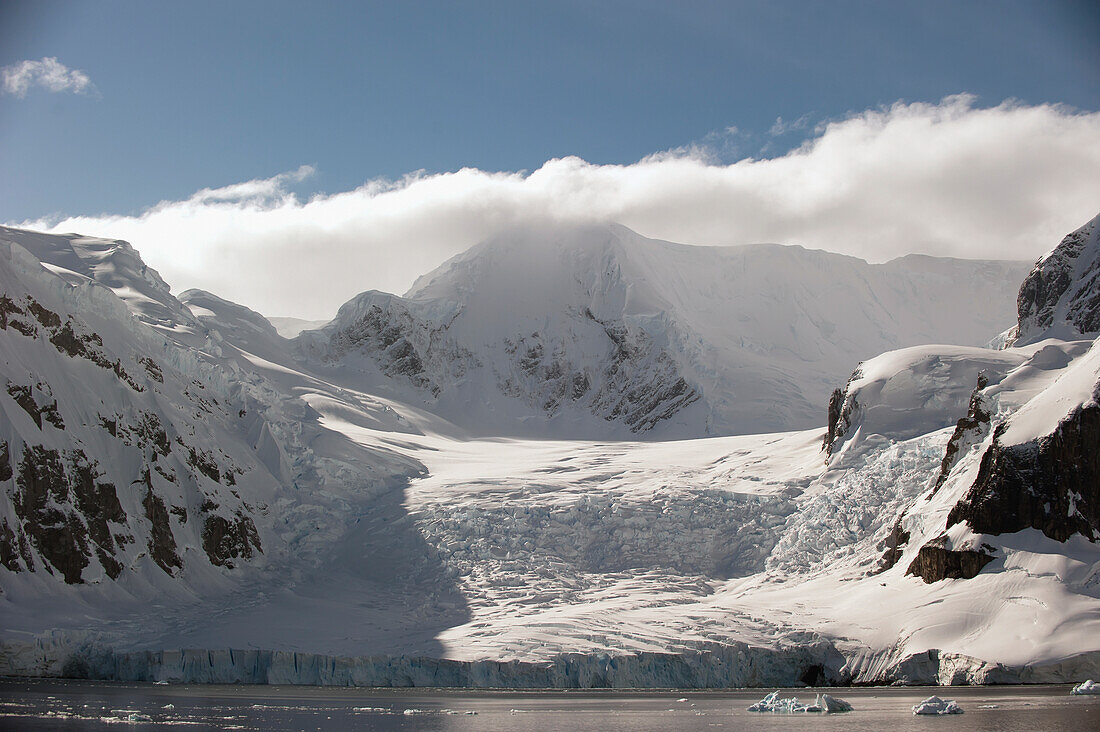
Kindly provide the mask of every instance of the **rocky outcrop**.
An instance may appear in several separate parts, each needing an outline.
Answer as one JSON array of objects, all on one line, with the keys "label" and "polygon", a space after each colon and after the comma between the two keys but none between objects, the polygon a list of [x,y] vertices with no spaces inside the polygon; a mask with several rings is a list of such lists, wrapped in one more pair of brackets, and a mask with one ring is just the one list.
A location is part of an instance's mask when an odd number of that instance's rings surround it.
[{"label": "rocky outcrop", "polygon": [[643,330],[629,327],[625,322],[602,322],[587,309],[584,316],[600,325],[613,346],[609,357],[603,365],[602,385],[590,402],[592,412],[609,420],[621,419],[634,432],[644,432],[699,399],[700,395],[680,374],[676,363],[668,353],[657,346]]},{"label": "rocky outcrop", "polygon": [[125,370],[120,359],[111,359],[104,351],[102,337],[70,318],[64,320],[56,313],[44,307],[30,295],[14,300],[6,296],[0,296],[0,329],[13,329],[24,336],[48,341],[61,353],[73,358],[85,359],[100,367],[114,372],[119,379],[138,392],[144,391],[144,387]]},{"label": "rocky outcrop", "polygon": [[834,390],[830,396],[827,412],[827,432],[823,439],[822,448],[828,455],[836,438],[843,404],[845,395],[845,391],[839,388]]},{"label": "rocky outcrop", "polygon": [[[945,579],[972,579],[995,557],[985,551],[947,549],[947,537],[942,535],[922,546],[908,568],[905,574],[918,576],[929,584]],[[983,544],[982,549],[994,550]]]},{"label": "rocky outcrop", "polygon": [[883,542],[881,547],[884,551],[877,567],[870,574],[878,574],[892,568],[902,558],[904,551],[904,546],[909,542],[911,535],[909,531],[904,530],[902,523],[902,518],[900,516]]},{"label": "rocky outcrop", "polygon": [[1019,323],[1017,336],[1021,342],[1035,340],[1052,327],[1065,326],[1079,334],[1100,332],[1100,215],[1080,228],[1066,236],[1054,250],[1039,261],[1025,279],[1020,289],[1017,302]]},{"label": "rocky outcrop", "polygon": [[204,521],[202,535],[203,548],[212,564],[231,568],[235,567],[234,559],[251,559],[255,553],[262,552],[259,536],[252,519],[239,512],[233,520],[217,515],[207,516]]},{"label": "rocky outcrop", "polygon": [[72,451],[63,455],[59,451],[39,446],[25,446],[16,470],[13,505],[18,523],[13,527],[5,521],[0,531],[2,543],[0,562],[13,571],[35,570],[35,553],[42,558],[46,572],[59,571],[67,584],[83,583],[83,573],[94,555],[112,580],[120,574],[122,566],[115,557],[118,543],[131,540],[127,533],[111,526],[125,527],[126,518],[114,486],[100,480],[96,465],[81,451]]},{"label": "rocky outcrop", "polygon": [[835,389],[830,396],[827,413],[827,432],[823,439],[822,449],[825,453],[826,463],[830,460],[837,446],[847,434],[851,427],[856,413],[860,410],[860,405],[855,394],[851,392],[851,385],[862,377],[861,362],[851,375],[843,389]]},{"label": "rocky outcrop", "polygon": [[159,567],[171,577],[174,571],[183,567],[183,563],[177,552],[177,546],[169,521],[169,516],[164,500],[154,492],[150,471],[146,470],[142,479],[146,489],[142,503],[146,517],[152,525],[148,542],[148,548],[150,555]]},{"label": "rocky outcrop", "polygon": [[328,334],[328,342],[325,346],[325,360],[334,361],[350,353],[357,352],[372,359],[385,376],[402,379],[437,396],[447,384],[459,378],[478,361],[471,354],[450,341],[447,336],[447,322],[435,323],[414,314],[402,298],[368,291],[343,306],[335,322],[342,325]]},{"label": "rocky outcrop", "polygon": [[934,495],[946,481],[952,469],[961,457],[972,446],[981,442],[987,433],[991,416],[984,404],[982,391],[989,384],[985,374],[979,374],[976,387],[970,398],[967,415],[959,420],[946,448],[941,467],[932,491]]},{"label": "rocky outcrop", "polygon": [[983,456],[977,478],[965,497],[953,508],[948,517],[948,526],[965,521],[976,532],[994,535],[1035,528],[1056,541],[1065,541],[1074,534],[1080,534],[1094,541],[1100,538],[1100,405],[1093,403],[1079,407],[1058,425],[1052,434],[1023,444],[1003,446],[998,439],[1005,428],[999,427],[992,443]]}]

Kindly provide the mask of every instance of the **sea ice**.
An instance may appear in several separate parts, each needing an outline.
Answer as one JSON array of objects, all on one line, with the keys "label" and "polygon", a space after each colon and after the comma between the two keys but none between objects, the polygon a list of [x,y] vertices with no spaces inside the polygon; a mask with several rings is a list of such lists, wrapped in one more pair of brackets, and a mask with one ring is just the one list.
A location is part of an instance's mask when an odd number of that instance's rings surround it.
[{"label": "sea ice", "polygon": [[750,706],[747,711],[779,713],[835,713],[853,711],[850,703],[826,694],[818,694],[813,704],[801,704],[796,697],[780,698],[778,690],[769,694],[760,701]]},{"label": "sea ice", "polygon": [[1089,679],[1077,685],[1072,689],[1071,693],[1075,695],[1100,694],[1100,684]]},{"label": "sea ice", "polygon": [[912,707],[914,715],[934,715],[961,714],[963,711],[954,700],[942,699],[936,696],[931,696]]}]

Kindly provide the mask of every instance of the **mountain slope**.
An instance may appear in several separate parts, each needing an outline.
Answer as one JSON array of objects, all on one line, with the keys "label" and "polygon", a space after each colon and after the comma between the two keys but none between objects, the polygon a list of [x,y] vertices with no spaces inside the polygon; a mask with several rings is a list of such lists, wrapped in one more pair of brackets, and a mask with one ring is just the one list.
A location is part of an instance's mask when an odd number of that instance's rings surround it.
[{"label": "mountain slope", "polygon": [[1022,264],[908,257],[882,265],[798,247],[764,245],[727,248],[691,247],[650,240],[619,226],[595,226],[546,231],[523,230],[473,248],[420,279],[405,298],[366,292],[344,306],[332,324],[299,337],[300,350],[314,363],[359,373],[361,382],[394,391],[478,433],[557,435],[682,437],[806,428],[820,422],[820,404],[857,360],[897,347],[932,342],[978,345],[987,342],[1011,318],[1014,288],[1026,269]]},{"label": "mountain slope", "polygon": [[1067,235],[1058,246],[1038,261],[1019,290],[1017,338],[1021,345],[1043,337],[1073,338],[1080,335],[1100,332],[1100,214],[1083,226]]},{"label": "mountain slope", "polygon": [[[918,345],[847,363],[847,385],[817,405],[814,430],[668,441],[608,439],[651,422],[644,436],[692,427],[691,416],[721,414],[719,395],[736,378],[719,362],[707,380],[692,381],[710,358],[732,358],[734,372],[776,365],[768,390],[841,357],[822,328],[828,312],[833,337],[850,351],[880,332],[946,328],[980,341],[1003,326],[992,313],[980,328],[959,325],[967,313],[955,298],[993,291],[1004,265],[911,258],[881,266],[791,248],[753,247],[714,253],[633,239],[619,229],[585,229],[476,248],[418,284],[408,298],[365,292],[329,327],[288,342],[255,312],[199,290],[173,297],[153,279],[139,299],[141,266],[76,270],[32,257],[12,231],[0,245],[0,364],[9,389],[1,394],[0,511],[0,672],[149,680],[295,683],[564,686],[789,685],[798,683],[1064,681],[1100,673],[1100,554],[1095,511],[1097,346],[1090,337],[1049,337],[999,351],[963,345]],[[602,430],[599,440],[471,436],[525,419],[528,432]],[[749,342],[795,310],[801,319],[757,354]],[[546,409],[544,404],[580,372],[588,387]],[[141,309],[151,299],[164,308],[165,319],[148,324]],[[61,236],[39,251],[69,253],[75,240]],[[463,418],[465,430],[423,407]],[[1092,292],[1073,277],[1066,291]]]},{"label": "mountain slope", "polygon": [[[278,586],[310,576],[369,506],[394,502],[407,479],[424,471],[420,462],[377,445],[361,446],[325,426],[310,403],[325,400],[341,407],[347,418],[397,433],[414,429],[384,405],[302,376],[245,349],[284,359],[285,343],[261,316],[206,293],[191,291],[181,303],[127,245],[77,237],[52,237],[8,229],[0,235],[0,487],[0,597],[7,633],[52,622],[63,627],[74,618],[135,618],[136,627],[153,628],[149,607],[200,605],[230,597],[246,603],[256,583]],[[41,262],[22,243],[54,261]]]}]

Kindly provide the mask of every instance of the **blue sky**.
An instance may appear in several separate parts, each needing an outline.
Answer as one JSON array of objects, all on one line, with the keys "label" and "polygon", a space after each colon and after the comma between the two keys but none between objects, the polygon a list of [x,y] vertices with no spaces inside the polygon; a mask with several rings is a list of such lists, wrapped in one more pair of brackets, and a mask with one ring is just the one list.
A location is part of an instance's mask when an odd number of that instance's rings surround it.
[{"label": "blue sky", "polygon": [[766,134],[777,118],[812,123],[899,100],[930,101],[965,91],[987,105],[1012,97],[1027,103],[1058,102],[1093,111],[1100,105],[1100,12],[1094,3],[1024,2],[497,2],[286,3],[280,2],[5,2],[0,7],[0,66],[50,56],[89,75],[96,92],[82,95],[31,90],[25,97],[0,96],[0,220],[22,220],[52,214],[128,213],[205,188],[274,175],[308,163],[317,171],[302,189],[340,192],[380,176],[395,177],[421,169],[433,172],[471,166],[487,170],[532,170],[553,157],[575,155],[594,163],[630,163],[652,153],[708,139],[732,126],[743,132],[716,147],[726,157],[774,154],[802,140],[806,127],[774,141]]},{"label": "blue sky", "polygon": [[341,302],[366,288],[402,292],[420,275],[479,241],[516,225],[593,220],[620,222],[647,236],[700,245],[769,241],[837,251],[877,261],[912,253],[980,258],[1034,259],[1097,212],[1100,189],[1100,6],[1095,2],[1022,2],[1011,0],[891,2],[572,2],[68,2],[0,0],[0,221],[39,229],[128,239],[177,291],[199,286],[272,315],[330,316]]}]

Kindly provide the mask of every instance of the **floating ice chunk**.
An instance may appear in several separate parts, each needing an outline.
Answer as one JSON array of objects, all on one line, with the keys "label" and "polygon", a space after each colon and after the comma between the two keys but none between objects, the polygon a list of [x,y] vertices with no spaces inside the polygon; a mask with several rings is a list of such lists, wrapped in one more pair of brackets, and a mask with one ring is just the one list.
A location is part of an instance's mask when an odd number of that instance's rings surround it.
[{"label": "floating ice chunk", "polygon": [[835,713],[853,711],[850,703],[826,694],[819,694],[812,704],[801,704],[796,697],[780,698],[778,690],[769,694],[760,701],[750,706],[747,711],[778,713]]},{"label": "floating ice chunk", "polygon": [[912,707],[914,715],[935,715],[960,714],[964,711],[958,706],[954,700],[942,699],[936,696],[931,696]]},{"label": "floating ice chunk", "polygon": [[[826,694],[819,694],[813,706],[819,707],[821,712],[828,713],[836,713],[852,711],[853,709],[852,705],[846,701]],[[812,708],[808,708],[807,711],[817,711]]]},{"label": "floating ice chunk", "polygon": [[1100,684],[1089,679],[1077,685],[1072,689],[1071,694],[1077,695],[1096,694],[1100,694]]},{"label": "floating ice chunk", "polygon": [[138,710],[126,709],[112,709],[109,713],[113,716],[107,717],[101,717],[100,721],[105,723],[120,722],[128,723],[145,722],[153,722],[152,718],[148,715]]}]

